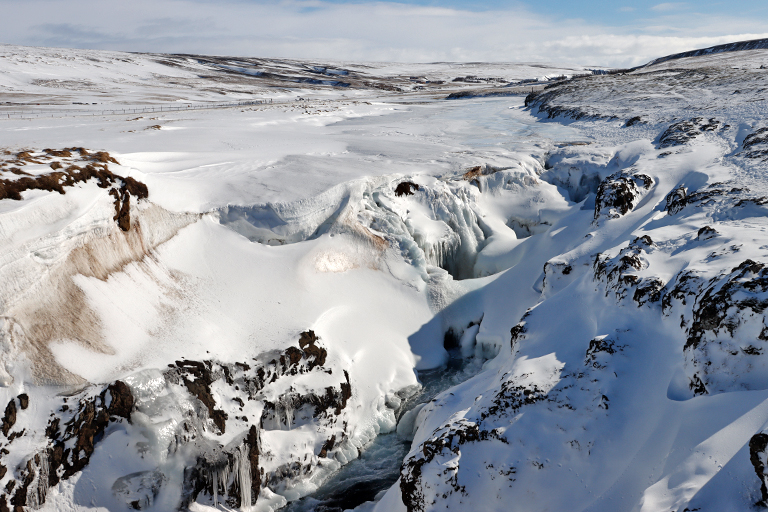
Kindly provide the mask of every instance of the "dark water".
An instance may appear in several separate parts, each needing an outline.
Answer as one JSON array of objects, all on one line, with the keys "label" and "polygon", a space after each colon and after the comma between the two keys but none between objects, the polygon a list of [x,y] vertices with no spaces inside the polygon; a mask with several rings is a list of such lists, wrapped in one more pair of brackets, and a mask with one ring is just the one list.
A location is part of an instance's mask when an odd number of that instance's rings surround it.
[{"label": "dark water", "polygon": [[[339,512],[352,509],[368,501],[373,501],[379,493],[391,487],[399,477],[401,464],[410,449],[411,443],[398,437],[396,432],[380,435],[363,451],[359,458],[344,466],[314,493],[301,499],[290,503],[284,510],[288,512]],[[462,360],[458,353],[452,355],[448,367],[440,369],[418,372],[418,377],[423,387],[419,392],[405,401],[397,412],[398,419],[405,413],[419,404],[427,402],[443,391],[468,379],[479,371],[481,365],[473,360]]]}]

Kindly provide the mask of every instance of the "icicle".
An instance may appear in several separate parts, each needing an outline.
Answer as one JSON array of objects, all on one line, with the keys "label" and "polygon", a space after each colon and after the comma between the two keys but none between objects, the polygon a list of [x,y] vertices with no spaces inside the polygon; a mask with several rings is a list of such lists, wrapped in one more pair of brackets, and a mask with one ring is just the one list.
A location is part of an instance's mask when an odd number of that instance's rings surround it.
[{"label": "icicle", "polygon": [[251,468],[247,445],[241,445],[238,449],[235,454],[236,477],[238,481],[240,492],[240,497],[241,509],[250,508],[252,502],[251,477]]},{"label": "icicle", "polygon": [[250,510],[252,499],[252,493],[251,466],[249,456],[249,447],[244,444],[238,447],[234,452],[231,459],[227,463],[220,467],[210,470],[210,476],[212,484],[212,500],[214,509],[218,507],[220,486],[222,486],[223,496],[227,496],[232,483],[236,484],[239,489],[239,494],[241,510]]},{"label": "icicle", "polygon": [[218,501],[218,479],[219,471],[215,469],[212,473],[213,493],[213,507],[217,509]]},{"label": "icicle", "polygon": [[286,430],[291,430],[291,426],[293,422],[294,411],[293,410],[292,405],[289,404],[285,405],[286,426]]}]

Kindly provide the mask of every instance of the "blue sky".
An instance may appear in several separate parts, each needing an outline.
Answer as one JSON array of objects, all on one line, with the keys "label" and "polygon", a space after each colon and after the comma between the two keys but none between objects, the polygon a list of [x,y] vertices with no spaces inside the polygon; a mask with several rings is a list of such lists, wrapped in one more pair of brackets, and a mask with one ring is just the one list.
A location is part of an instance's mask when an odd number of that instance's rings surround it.
[{"label": "blue sky", "polygon": [[667,54],[734,41],[768,37],[768,2],[753,0],[733,2],[584,1],[420,0],[385,1],[319,0],[0,0],[0,42],[9,44],[137,51],[217,54],[316,59],[426,62],[435,61],[484,61],[539,62],[616,67],[640,64]]},{"label": "blue sky", "polygon": [[[658,0],[636,1],[619,0],[614,2],[592,0],[584,1],[542,0],[536,1],[474,0],[404,0],[399,3],[412,5],[453,8],[477,12],[514,9],[516,7],[522,7],[532,12],[560,19],[581,19],[594,23],[620,26],[633,25],[642,20],[652,20],[683,13],[698,15],[733,15],[734,5],[738,5],[738,11],[760,16],[764,19],[768,19],[768,2],[753,0],[741,0],[737,2],[712,1],[680,2],[662,2]],[[331,0],[337,4],[350,4],[375,3],[357,0]]]}]

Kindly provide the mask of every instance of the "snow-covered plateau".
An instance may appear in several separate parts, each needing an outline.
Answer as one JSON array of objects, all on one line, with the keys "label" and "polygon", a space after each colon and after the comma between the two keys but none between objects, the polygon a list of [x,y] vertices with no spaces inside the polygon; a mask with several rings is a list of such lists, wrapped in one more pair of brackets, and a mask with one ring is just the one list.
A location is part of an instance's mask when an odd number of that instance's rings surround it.
[{"label": "snow-covered plateau", "polygon": [[0,512],[170,510],[421,512],[437,510],[630,512],[745,511],[768,503],[768,51],[762,43],[663,58],[648,66],[610,73],[534,64],[372,64],[0,47]]}]

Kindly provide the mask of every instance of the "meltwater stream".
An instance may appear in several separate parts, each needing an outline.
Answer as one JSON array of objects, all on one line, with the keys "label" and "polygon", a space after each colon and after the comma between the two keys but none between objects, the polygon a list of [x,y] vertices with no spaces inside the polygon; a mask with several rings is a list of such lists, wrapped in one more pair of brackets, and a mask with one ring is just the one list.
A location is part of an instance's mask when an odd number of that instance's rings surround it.
[{"label": "meltwater stream", "polygon": [[[313,494],[291,503],[283,510],[290,512],[339,512],[352,509],[366,502],[375,500],[377,495],[390,488],[399,478],[401,464],[410,449],[411,442],[403,440],[394,432],[380,435],[362,452],[360,456],[343,467]],[[452,354],[447,367],[439,369],[417,372],[422,388],[403,403],[397,414],[398,420],[408,411],[420,404],[428,402],[440,393],[460,383],[477,374],[481,368],[481,363],[474,360],[461,359],[460,354]]]}]

